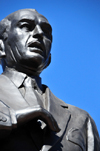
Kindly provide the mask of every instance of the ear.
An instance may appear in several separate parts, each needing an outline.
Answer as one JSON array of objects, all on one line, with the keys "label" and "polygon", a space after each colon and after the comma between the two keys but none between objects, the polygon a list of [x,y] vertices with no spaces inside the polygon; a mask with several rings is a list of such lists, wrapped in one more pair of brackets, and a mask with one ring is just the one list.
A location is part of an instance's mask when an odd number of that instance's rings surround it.
[{"label": "ear", "polygon": [[6,56],[4,44],[3,40],[0,39],[0,58],[4,58]]},{"label": "ear", "polygon": [[46,69],[49,65],[51,62],[51,52],[49,56],[48,62],[44,69]]}]

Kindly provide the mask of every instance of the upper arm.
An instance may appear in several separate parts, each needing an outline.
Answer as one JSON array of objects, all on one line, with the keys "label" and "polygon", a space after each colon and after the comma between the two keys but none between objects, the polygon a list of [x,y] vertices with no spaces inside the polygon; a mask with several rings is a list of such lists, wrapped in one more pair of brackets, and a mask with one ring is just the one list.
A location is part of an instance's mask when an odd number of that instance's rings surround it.
[{"label": "upper arm", "polygon": [[88,122],[87,125],[87,151],[99,151],[100,147],[100,140],[96,125],[95,124],[94,120],[89,116]]}]

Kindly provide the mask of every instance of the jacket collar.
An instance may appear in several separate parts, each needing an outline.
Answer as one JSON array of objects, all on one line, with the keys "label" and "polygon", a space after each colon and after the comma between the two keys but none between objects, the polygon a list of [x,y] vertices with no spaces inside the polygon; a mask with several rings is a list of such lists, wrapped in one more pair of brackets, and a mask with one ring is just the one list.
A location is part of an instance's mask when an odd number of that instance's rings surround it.
[{"label": "jacket collar", "polygon": [[16,86],[19,88],[22,84],[24,80],[27,76],[26,74],[19,72],[11,68],[6,67],[6,68],[3,74],[7,76],[14,84]]}]

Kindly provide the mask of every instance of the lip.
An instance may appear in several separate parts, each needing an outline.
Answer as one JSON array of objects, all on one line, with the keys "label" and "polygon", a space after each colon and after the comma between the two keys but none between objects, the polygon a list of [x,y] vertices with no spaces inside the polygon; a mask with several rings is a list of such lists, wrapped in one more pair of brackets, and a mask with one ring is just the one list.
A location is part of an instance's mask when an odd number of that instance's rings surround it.
[{"label": "lip", "polygon": [[44,51],[44,47],[43,44],[42,44],[39,42],[30,42],[26,45],[30,48],[31,51],[37,51],[35,50],[40,51],[44,52],[42,51]]},{"label": "lip", "polygon": [[29,47],[29,51],[32,52],[39,53],[37,54],[43,55],[43,51],[40,49],[36,47],[30,48],[32,47]]}]

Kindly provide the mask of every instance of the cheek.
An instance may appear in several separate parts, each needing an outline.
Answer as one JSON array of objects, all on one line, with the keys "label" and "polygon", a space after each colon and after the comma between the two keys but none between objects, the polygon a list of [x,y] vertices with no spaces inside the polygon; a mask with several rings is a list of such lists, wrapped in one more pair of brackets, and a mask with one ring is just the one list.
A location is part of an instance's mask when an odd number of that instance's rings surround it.
[{"label": "cheek", "polygon": [[11,31],[8,36],[9,38],[9,40],[16,42],[18,42],[25,43],[28,38],[29,34],[28,36],[28,33],[24,32],[18,28],[16,29],[11,30]]}]

